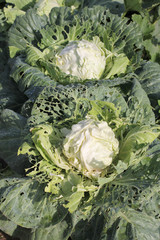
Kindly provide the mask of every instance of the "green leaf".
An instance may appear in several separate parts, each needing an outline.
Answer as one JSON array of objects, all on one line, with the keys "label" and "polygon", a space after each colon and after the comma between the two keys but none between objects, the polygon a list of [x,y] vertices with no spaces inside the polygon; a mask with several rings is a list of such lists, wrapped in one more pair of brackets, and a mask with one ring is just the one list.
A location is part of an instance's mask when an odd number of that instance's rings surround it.
[{"label": "green leaf", "polygon": [[154,44],[152,41],[152,39],[148,39],[144,41],[143,44],[144,45],[146,50],[149,54],[151,61],[155,62],[158,61],[159,63],[160,57],[160,45],[158,44]]},{"label": "green leaf", "polygon": [[49,195],[44,193],[44,186],[35,181],[31,179],[23,178],[9,178],[1,180],[1,185],[2,187],[0,193],[0,209],[4,216],[5,216],[16,224],[26,228],[33,228],[39,226],[43,228],[53,226],[59,222],[63,221],[63,220],[67,214],[67,210],[62,207],[58,205],[58,202],[54,202],[54,197],[50,198]]},{"label": "green leaf", "polygon": [[26,101],[26,97],[17,89],[17,87],[11,78],[10,79],[9,72],[10,74],[9,68],[7,65],[4,69],[4,73],[3,71],[0,75],[0,111],[0,113],[3,109],[8,108],[16,111],[20,111],[19,110],[24,102]]},{"label": "green leaf", "polygon": [[159,5],[159,0],[151,0],[153,1],[147,0],[142,0],[142,4],[143,8],[149,8],[147,9],[153,8],[158,5]]},{"label": "green leaf", "polygon": [[124,6],[124,1],[122,0],[116,0],[118,1],[110,0],[84,0],[86,1],[81,1],[81,9],[83,6],[83,8],[87,6],[87,7],[92,8],[95,6],[99,6],[99,5],[104,7],[105,9],[109,9],[111,13],[119,15],[122,15],[125,9]]},{"label": "green leaf", "polygon": [[146,93],[139,82],[137,81],[139,80],[134,79],[133,81],[133,85],[130,94],[130,96],[128,104],[130,109],[129,114],[130,121],[132,121],[133,123],[137,123],[152,124],[150,125],[155,124],[155,116],[150,102],[148,97]]},{"label": "green leaf", "polygon": [[42,53],[38,48],[36,48],[32,45],[28,45],[26,48],[26,54],[27,54],[26,58],[26,62],[32,66],[37,66],[36,62],[40,59],[44,57],[43,51]]},{"label": "green leaf", "polygon": [[33,0],[6,0],[7,3],[10,3],[14,5],[19,9],[23,9],[24,10],[29,9],[27,8],[33,6],[33,4],[37,1]]},{"label": "green leaf", "polygon": [[124,0],[126,11],[126,12],[130,11],[135,12],[133,11],[141,12],[142,8],[141,4],[142,6],[142,0],[134,0],[136,1],[128,0]]},{"label": "green leaf", "polygon": [[53,126],[49,125],[39,125],[39,126],[32,129],[31,128],[32,134],[33,134],[32,139],[36,148],[44,159],[49,162],[52,162],[54,166],[55,165],[63,169],[70,169],[67,162],[66,161],[62,155],[61,157],[61,151],[57,148],[58,149],[54,148],[61,143],[63,139],[62,140],[62,135],[60,131]]},{"label": "green leaf", "polygon": [[[32,44],[32,42],[35,38],[37,39],[38,37],[37,33],[45,24],[46,26],[46,18],[45,16],[41,17],[40,16],[36,14],[34,10],[28,10],[26,14],[23,16],[19,16],[17,17],[15,22],[11,27],[9,31],[9,46],[11,50],[11,56],[12,54],[12,58],[16,52],[15,50],[17,50],[17,52],[26,48],[28,44]],[[14,53],[13,50],[13,46],[14,48]]]},{"label": "green leaf", "polygon": [[149,62],[143,62],[139,69],[137,69],[135,73],[138,75],[139,79],[140,82],[143,88],[149,96],[150,99],[159,99],[160,91],[160,70],[159,65],[158,63],[154,63],[147,61]]},{"label": "green leaf", "polygon": [[[128,227],[128,232],[127,230],[125,234],[123,231],[120,231],[117,237],[121,238],[122,237],[125,235],[129,236],[127,237],[136,236],[138,240],[139,239],[145,240],[151,240],[158,239],[159,235],[158,231],[159,225],[159,221],[158,221],[154,218],[144,213],[140,213],[131,209],[127,209],[128,211],[123,212],[123,210],[120,214],[123,220],[122,221],[120,225],[120,230],[122,230],[123,226],[125,226],[125,224],[127,229]],[[129,223],[126,225],[125,222]]]},{"label": "green leaf", "polygon": [[2,111],[0,121],[0,154],[1,158],[5,160],[5,161],[13,171],[17,172],[20,174],[24,174],[24,168],[28,166],[29,164],[25,157],[22,158],[17,156],[17,152],[20,145],[21,145],[24,138],[26,134],[25,125],[26,127],[26,118],[25,118],[19,114],[18,114],[11,110],[6,109]]},{"label": "green leaf", "polygon": [[13,24],[17,16],[20,16],[25,14],[25,12],[21,10],[20,9],[15,7],[13,9],[13,7],[9,5],[10,6],[5,7],[4,10],[5,15],[7,23],[9,24]]},{"label": "green leaf", "polygon": [[140,27],[141,31],[143,35],[143,38],[144,40],[151,37],[151,33],[152,33],[154,29],[154,25],[152,24],[151,23],[149,17],[149,15],[146,15],[142,17],[142,16],[137,14],[133,14],[132,17],[133,21],[135,21]]},{"label": "green leaf", "polygon": [[43,239],[44,240],[53,240],[53,235],[56,240],[68,240],[69,237],[74,228],[74,224],[73,219],[69,213],[64,219],[55,225],[50,226],[45,228],[41,226],[38,228],[34,228],[30,237],[31,240]]},{"label": "green leaf", "polygon": [[106,102],[102,101],[90,101],[92,108],[88,113],[88,115],[90,115],[96,117],[100,120],[107,121],[108,123],[115,119],[119,117],[120,111],[120,110],[115,107],[113,103]]},{"label": "green leaf", "polygon": [[97,212],[94,211],[93,217],[90,218],[86,220],[79,221],[75,228],[75,231],[72,233],[71,238],[74,240],[87,240],[85,239],[92,240],[100,240],[104,238],[105,237],[103,231],[104,230],[105,230],[104,224],[105,226],[105,218],[103,214],[98,210]]},{"label": "green leaf", "polygon": [[19,89],[21,92],[25,92],[28,95],[32,96],[32,93],[37,91],[38,93],[42,90],[44,86],[51,84],[56,85],[56,81],[55,83],[53,79],[52,81],[48,76],[46,76],[37,68],[31,66],[26,63],[23,62],[21,58],[17,57],[14,61],[12,66],[12,70],[11,75],[14,79],[14,80],[17,84]]},{"label": "green leaf", "polygon": [[[29,120],[29,124],[36,125],[47,121],[51,122],[55,124],[62,124],[66,122],[67,126],[72,123],[85,118],[85,117],[91,109],[91,105],[88,100],[98,100],[108,102],[112,102],[117,108],[121,108],[121,112],[125,112],[127,105],[123,97],[116,89],[112,88],[112,89],[107,86],[113,83],[112,82],[104,81],[100,81],[96,82],[87,82],[89,83],[84,85],[76,84],[72,84],[67,86],[47,87],[43,90],[35,102],[32,111],[32,115]],[[115,80],[116,83],[119,82]],[[47,106],[47,109],[44,107]]]},{"label": "green leaf", "polygon": [[0,32],[5,32],[8,30],[8,26],[9,27],[5,17],[5,15],[2,9],[0,9]]},{"label": "green leaf", "polygon": [[109,78],[115,75],[120,75],[121,73],[125,73],[128,65],[129,65],[129,59],[123,54],[121,54],[117,56],[116,55],[113,61],[113,65],[110,71],[107,75],[106,77]]},{"label": "green leaf", "polygon": [[0,230],[15,238],[20,238],[18,237],[23,236],[23,238],[24,240],[28,240],[28,239],[30,235],[30,229],[26,229],[16,225],[15,223],[11,221],[3,215],[2,214],[1,212],[0,215]]},{"label": "green leaf", "polygon": [[119,158],[125,162],[128,163],[133,160],[135,156],[134,155],[141,149],[142,151],[144,146],[145,147],[150,144],[158,137],[160,133],[158,132],[154,132],[154,128],[152,128],[146,125],[143,126],[137,126],[133,128],[133,129],[129,131],[123,141],[121,146],[120,147]]},{"label": "green leaf", "polygon": [[[138,24],[130,22],[129,24],[127,23],[128,19],[126,18],[119,18],[118,16],[110,14],[110,11],[106,13],[105,9],[100,7],[101,6],[95,6],[97,7],[89,8],[85,8],[82,13],[83,21],[85,21],[89,19],[93,21],[93,25],[95,29],[97,35],[98,32],[99,36],[99,37],[105,39],[102,41],[108,42],[108,45],[110,45],[110,49],[106,48],[111,51],[112,51],[113,54],[125,54],[132,63],[136,63],[139,62],[141,56],[142,38],[141,32],[140,32]],[[101,25],[102,23],[105,27],[105,31]]]},{"label": "green leaf", "polygon": [[83,199],[84,193],[85,192],[77,192],[73,193],[68,199],[67,197],[67,201],[70,201],[66,204],[64,204],[64,207],[68,208],[71,213],[72,213],[76,210],[77,210],[79,204],[80,204],[82,197]]}]

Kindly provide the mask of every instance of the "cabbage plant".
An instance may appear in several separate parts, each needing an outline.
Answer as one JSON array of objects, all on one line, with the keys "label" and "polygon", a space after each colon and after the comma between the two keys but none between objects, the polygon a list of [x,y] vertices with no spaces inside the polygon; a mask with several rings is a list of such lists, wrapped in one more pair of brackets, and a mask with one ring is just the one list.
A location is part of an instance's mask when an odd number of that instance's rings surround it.
[{"label": "cabbage plant", "polygon": [[[110,98],[108,93],[108,101],[104,100],[108,91],[112,91],[108,88],[107,82],[98,86],[88,85],[88,90],[83,86],[75,86],[73,85],[64,87],[60,86],[50,88],[46,87],[39,96],[34,105],[31,116],[28,120],[28,126],[30,126],[30,133],[18,151],[19,156],[27,155],[31,163],[36,162],[31,167],[26,170],[26,174],[42,183],[45,183],[45,191],[52,194],[54,201],[58,201],[72,213],[82,208],[83,210],[100,194],[100,190],[105,184],[112,183],[119,175],[124,173],[128,169],[141,165],[141,162],[147,161],[146,151],[151,143],[159,136],[159,127],[143,124],[147,118],[143,114],[149,114],[148,123],[154,123],[154,118],[151,120],[152,111],[147,102],[148,99],[143,90],[140,94],[144,95],[144,100],[147,104],[147,107],[140,119],[135,119],[136,107],[137,105],[134,96],[126,117],[126,108],[120,107],[124,105],[124,101],[122,96],[120,97],[118,92],[113,89]],[[136,80],[133,88],[138,90],[140,86]],[[95,95],[100,93],[99,100],[94,99]],[[97,89],[97,93],[92,92],[95,87]],[[90,208],[85,210],[89,214]],[[91,91],[93,97],[85,97],[90,96]],[[89,198],[85,198],[87,193]]]},{"label": "cabbage plant", "polygon": [[[51,82],[56,85],[58,83],[67,84],[73,82],[84,82],[88,79],[106,79],[125,75],[138,65],[142,51],[141,40],[141,34],[136,23],[127,23],[128,19],[124,19],[112,14],[107,10],[100,6],[93,9],[85,8],[81,11],[71,11],[70,7],[53,8],[48,18],[45,16],[38,16],[34,10],[27,11],[25,15],[18,18],[9,31],[9,42],[10,56],[15,58],[12,67],[12,76],[17,83],[21,91],[26,90],[34,85],[39,86],[47,85]],[[35,19],[35,23],[29,19]],[[23,22],[20,27],[19,22]],[[16,44],[20,40],[21,44]]]},{"label": "cabbage plant", "polygon": [[[57,239],[93,239],[93,229],[95,233],[95,239],[110,238],[111,235],[121,239],[125,236],[127,240],[132,235],[143,240],[157,239],[159,235],[159,199],[158,195],[159,189],[159,153],[160,155],[159,128],[155,122],[155,117],[147,95],[135,77],[128,84],[128,91],[125,96],[121,91],[126,85],[125,79],[119,79],[91,81],[82,84],[60,85],[56,87],[51,85],[44,88],[34,101],[32,108],[28,112],[28,104],[24,105],[21,114],[8,109],[2,111],[0,121],[0,148],[1,156],[12,170],[2,169],[1,173],[5,174],[0,180],[1,185],[0,194],[0,217],[1,229],[10,235],[21,238],[23,232],[23,239],[37,239],[52,240],[53,236]],[[26,112],[29,117],[23,117]]]}]

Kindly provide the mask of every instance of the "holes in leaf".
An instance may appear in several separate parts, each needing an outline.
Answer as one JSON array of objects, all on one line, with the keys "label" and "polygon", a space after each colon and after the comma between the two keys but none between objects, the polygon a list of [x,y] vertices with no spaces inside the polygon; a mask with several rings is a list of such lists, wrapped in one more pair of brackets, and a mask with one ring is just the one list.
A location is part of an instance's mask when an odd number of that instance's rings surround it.
[{"label": "holes in leaf", "polygon": [[64,29],[68,34],[69,32],[69,26],[65,25]]},{"label": "holes in leaf", "polygon": [[57,39],[56,35],[54,35],[51,37],[55,40],[57,40]]},{"label": "holes in leaf", "polygon": [[22,77],[24,73],[23,71],[19,73],[20,77]]},{"label": "holes in leaf", "polygon": [[108,22],[111,22],[111,20],[109,16],[108,18],[106,18],[107,23]]},{"label": "holes in leaf", "polygon": [[24,192],[22,192],[21,191],[20,196],[24,195]]},{"label": "holes in leaf", "polygon": [[158,214],[156,215],[155,216],[156,219],[160,219],[160,214]]},{"label": "holes in leaf", "polygon": [[86,29],[84,29],[82,34],[85,35],[86,33]]},{"label": "holes in leaf", "polygon": [[51,102],[52,102],[53,98],[50,96],[49,98],[48,96],[48,101]]},{"label": "holes in leaf", "polygon": [[21,29],[18,27],[17,26],[17,31],[21,32]]},{"label": "holes in leaf", "polygon": [[37,103],[37,107],[40,107],[42,105],[39,103]]},{"label": "holes in leaf", "polygon": [[119,7],[119,5],[114,6],[118,9]]},{"label": "holes in leaf", "polygon": [[51,112],[47,112],[48,116],[51,116],[53,114]]},{"label": "holes in leaf", "polygon": [[[59,100],[55,98],[51,100],[55,103],[59,103]],[[59,97],[59,96],[60,95],[56,96]]]},{"label": "holes in leaf", "polygon": [[79,108],[81,110],[83,107],[81,104]]},{"label": "holes in leaf", "polygon": [[65,31],[62,31],[62,36],[63,34],[64,39],[67,39],[67,35]]},{"label": "holes in leaf", "polygon": [[62,115],[63,115],[63,111],[61,110],[58,112]]},{"label": "holes in leaf", "polygon": [[34,148],[30,148],[29,151],[29,152],[34,151]]},{"label": "holes in leaf", "polygon": [[125,34],[122,38],[122,40],[125,40],[126,39],[126,35]]},{"label": "holes in leaf", "polygon": [[2,198],[2,202],[1,200],[2,203],[5,202],[6,198]]}]

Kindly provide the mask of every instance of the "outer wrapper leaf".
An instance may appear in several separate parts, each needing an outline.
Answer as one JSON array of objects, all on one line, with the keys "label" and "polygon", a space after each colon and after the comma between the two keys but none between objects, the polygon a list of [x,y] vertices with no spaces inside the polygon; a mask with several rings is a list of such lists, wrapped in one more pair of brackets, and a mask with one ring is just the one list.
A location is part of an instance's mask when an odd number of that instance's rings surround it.
[{"label": "outer wrapper leaf", "polygon": [[17,157],[17,152],[19,147],[22,143],[26,134],[25,128],[26,124],[26,118],[12,111],[12,110],[7,109],[2,111],[1,115],[0,124],[0,130],[1,128],[0,135],[0,155],[2,159],[4,159],[11,169],[16,172],[20,174],[24,174],[24,170],[29,164],[29,163],[25,157],[21,158],[22,157]]},{"label": "outer wrapper leaf", "polygon": [[138,75],[139,79],[140,82],[143,88],[152,100],[153,99],[157,99],[159,98],[160,90],[160,71],[159,64],[157,63],[148,62],[144,62],[140,68],[136,70],[136,74]]},{"label": "outer wrapper leaf", "polygon": [[2,214],[1,212],[0,215],[0,230],[15,238],[19,238],[19,240],[21,236],[21,240],[23,237],[23,240],[28,240],[31,232],[30,229],[26,229],[21,227],[17,225],[13,222],[8,219],[3,215]]},{"label": "outer wrapper leaf", "polygon": [[0,208],[4,215],[9,219],[10,219],[18,225],[22,226],[26,228],[32,228],[40,226],[47,227],[55,225],[59,221],[63,220],[67,214],[67,210],[62,207],[58,207],[58,203],[55,203],[49,199],[49,195],[44,193],[43,186],[37,182],[30,179],[12,178],[2,179],[1,184],[2,187],[0,192],[1,198],[1,204]]}]

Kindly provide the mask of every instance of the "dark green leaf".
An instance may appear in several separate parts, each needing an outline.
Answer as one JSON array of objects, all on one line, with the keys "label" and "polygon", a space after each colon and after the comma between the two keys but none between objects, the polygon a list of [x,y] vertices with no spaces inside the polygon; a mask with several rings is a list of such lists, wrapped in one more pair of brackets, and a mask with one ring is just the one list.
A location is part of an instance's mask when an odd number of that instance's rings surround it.
[{"label": "dark green leaf", "polygon": [[15,238],[18,238],[22,240],[27,240],[29,239],[30,231],[31,233],[30,229],[26,229],[16,225],[16,224],[8,219],[3,215],[2,214],[1,212],[0,215],[0,230]]},{"label": "dark green leaf", "polygon": [[17,152],[20,145],[21,145],[24,138],[26,134],[25,130],[26,120],[24,117],[19,114],[16,113],[11,110],[6,109],[2,111],[0,121],[0,157],[5,160],[5,161],[13,171],[18,172],[16,173],[24,174],[24,168],[28,166],[28,162],[24,156],[23,157],[23,158],[17,156]]}]

